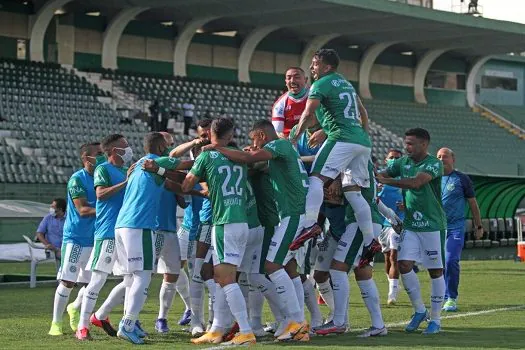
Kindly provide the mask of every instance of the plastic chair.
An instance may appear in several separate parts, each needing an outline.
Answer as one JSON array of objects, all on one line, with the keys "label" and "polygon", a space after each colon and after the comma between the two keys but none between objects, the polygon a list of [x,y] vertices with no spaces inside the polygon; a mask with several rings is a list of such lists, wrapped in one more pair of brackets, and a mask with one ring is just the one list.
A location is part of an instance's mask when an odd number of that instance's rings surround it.
[{"label": "plastic chair", "polygon": [[[55,253],[46,249],[42,243],[37,243],[35,242],[27,236],[23,234],[23,238],[24,238],[28,244],[31,261],[30,288],[36,288],[36,276],[37,278],[36,269],[38,264],[45,263],[54,263],[56,269],[58,268]],[[45,250],[45,257],[43,260],[37,253],[38,250]]]}]

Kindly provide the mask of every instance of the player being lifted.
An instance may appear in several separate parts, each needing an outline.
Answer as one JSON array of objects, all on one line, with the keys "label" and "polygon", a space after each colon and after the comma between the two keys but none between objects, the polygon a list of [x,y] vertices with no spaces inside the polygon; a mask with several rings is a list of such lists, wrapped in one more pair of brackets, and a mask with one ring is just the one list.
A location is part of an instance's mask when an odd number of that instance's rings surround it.
[{"label": "player being lifted", "polygon": [[441,200],[441,178],[443,174],[443,166],[440,160],[434,156],[427,153],[430,137],[427,130],[419,128],[406,130],[404,141],[407,155],[401,157],[388,164],[386,171],[379,173],[376,179],[381,183],[404,189],[404,199],[406,210],[398,251],[398,262],[402,282],[414,308],[415,312],[405,330],[410,333],[416,331],[420,324],[429,316],[422,299],[419,281],[416,274],[413,270],[414,262],[419,261],[427,268],[431,279],[431,306],[430,321],[424,334],[434,334],[440,332],[440,317],[445,291],[445,283],[443,275],[444,251],[444,245],[446,233],[446,219]]},{"label": "player being lifted", "polygon": [[[231,311],[240,328],[240,333],[229,342],[234,345],[255,344],[256,340],[249,323],[246,305],[243,295],[236,281],[237,268],[241,264],[248,239],[248,228],[246,212],[246,184],[247,170],[246,166],[234,163],[218,152],[213,150],[201,152],[183,183],[182,187],[183,191],[189,191],[201,180],[205,180],[209,187],[209,196],[212,202],[213,218],[212,236],[214,275],[216,283],[213,325],[205,335],[192,341],[196,344],[221,343],[227,325],[222,322],[221,316]],[[225,118],[220,118],[213,121],[211,129],[211,141],[213,146],[224,150],[233,137],[234,128],[232,122]]]},{"label": "player being lifted", "polygon": [[310,88],[308,102],[299,122],[296,134],[291,141],[296,142],[305,130],[319,121],[328,138],[318,153],[313,164],[306,204],[306,212],[305,229],[294,242],[292,249],[296,249],[304,242],[320,233],[321,229],[316,221],[323,199],[323,185],[330,179],[334,179],[347,169],[350,176],[343,177],[343,189],[345,197],[354,210],[357,222],[363,233],[365,246],[362,257],[363,261],[371,261],[374,255],[381,250],[380,244],[374,239],[370,208],[366,201],[361,194],[361,188],[370,188],[370,182],[367,165],[371,154],[371,142],[367,133],[368,123],[366,112],[359,99],[353,87],[344,76],[336,72],[339,62],[339,57],[333,49],[321,49],[315,53],[310,67],[314,81]]},{"label": "player being lifted", "polygon": [[272,238],[266,259],[265,266],[266,273],[274,284],[280,297],[281,306],[287,317],[285,331],[275,333],[277,340],[309,340],[308,330],[309,326],[305,321],[304,316],[299,303],[304,304],[304,292],[300,276],[297,271],[297,263],[295,259],[295,252],[290,251],[289,247],[295,236],[299,234],[303,227],[304,204],[308,185],[307,173],[296,151],[288,140],[279,138],[271,122],[267,120],[260,120],[254,124],[249,136],[253,141],[254,150],[246,152],[210,145],[204,148],[214,148],[233,161],[246,164],[265,161],[269,161],[269,173],[274,190],[274,194],[281,221]]}]

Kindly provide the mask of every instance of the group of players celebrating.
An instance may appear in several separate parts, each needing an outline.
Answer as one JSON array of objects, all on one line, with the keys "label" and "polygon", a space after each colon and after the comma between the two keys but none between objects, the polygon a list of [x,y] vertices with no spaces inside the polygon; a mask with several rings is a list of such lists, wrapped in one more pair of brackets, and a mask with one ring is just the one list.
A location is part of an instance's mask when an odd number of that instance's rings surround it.
[{"label": "group of players celebrating", "polygon": [[[257,337],[271,333],[279,341],[309,341],[310,336],[345,333],[349,326],[348,308],[350,293],[348,273],[353,271],[372,324],[360,337],[387,335],[381,312],[379,294],[372,276],[373,257],[383,250],[390,265],[399,266],[402,281],[414,308],[414,314],[405,331],[414,333],[425,319],[429,322],[424,334],[440,332],[440,314],[445,292],[443,273],[443,242],[446,223],[440,197],[441,161],[426,153],[430,137],[424,129],[410,129],[405,134],[406,155],[388,162],[387,169],[376,174],[372,162],[367,113],[352,85],[337,70],[339,58],[335,50],[323,49],[315,52],[310,69],[313,81],[309,89],[304,71],[296,66],[287,70],[285,79],[288,90],[273,106],[272,119],[256,121],[250,131],[251,145],[240,151],[233,141],[234,127],[230,119],[200,120],[197,130],[198,138],[174,148],[173,139],[168,133],[148,133],[144,139],[145,156],[129,167],[134,154],[123,135],[114,134],[97,143],[81,146],[80,154],[84,167],[73,175],[68,184],[68,203],[58,287],[56,291],[50,335],[62,335],[62,316],[67,309],[71,326],[79,340],[90,340],[89,325],[102,328],[109,336],[117,336],[136,344],[143,344],[146,333],[139,321],[153,273],[163,274],[156,332],[169,332],[167,316],[176,292],[180,294],[187,308],[178,324],[188,324],[193,344],[255,344]],[[406,218],[403,223],[392,209],[383,204],[376,195],[376,183],[403,188]],[[430,316],[423,302],[417,276],[412,269],[415,261],[427,267],[432,279]],[[122,282],[115,286],[99,309],[94,312],[98,296],[110,273],[123,276]],[[118,304],[124,304],[124,314],[116,330],[107,316]],[[266,298],[275,320],[265,328],[262,322],[262,307]],[[331,312],[324,320],[317,302],[315,284]],[[176,230],[176,206],[185,207],[182,225]],[[83,285],[74,303],[67,305],[74,284]],[[398,280],[390,285],[388,303],[395,303]],[[209,316],[205,322],[203,299],[205,286],[208,291]],[[305,320],[305,304],[310,314],[310,324]],[[191,160],[181,160],[188,152]],[[385,217],[390,226],[384,229]]]}]

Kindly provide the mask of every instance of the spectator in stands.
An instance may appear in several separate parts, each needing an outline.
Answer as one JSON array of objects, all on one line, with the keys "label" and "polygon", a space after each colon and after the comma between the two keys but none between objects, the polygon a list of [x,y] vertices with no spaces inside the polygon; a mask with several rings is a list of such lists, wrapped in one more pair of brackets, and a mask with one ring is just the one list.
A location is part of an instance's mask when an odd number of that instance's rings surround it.
[{"label": "spectator in stands", "polygon": [[474,13],[474,14],[478,13],[478,0],[470,0],[468,7],[468,13]]},{"label": "spectator in stands", "polygon": [[475,238],[480,239],[483,235],[483,228],[480,215],[480,211],[476,199],[472,182],[467,175],[454,169],[455,157],[453,151],[448,148],[442,148],[438,151],[437,156],[443,163],[444,174],[442,178],[441,190],[443,207],[447,218],[447,233],[445,245],[445,278],[446,286],[445,303],[443,307],[443,311],[457,311],[457,303],[460,267],[459,263],[464,242],[465,228],[465,206],[467,201],[470,207],[475,227]]},{"label": "spectator in stands", "polygon": [[189,135],[189,130],[193,122],[194,114],[195,107],[191,98],[188,102],[183,104],[184,127],[184,135]]},{"label": "spectator in stands", "polygon": [[36,236],[39,241],[43,243],[46,249],[54,252],[57,259],[60,261],[63,232],[63,228],[65,220],[66,202],[64,198],[54,198],[50,207],[49,214],[44,217],[37,229]]},{"label": "spectator in stands", "polygon": [[157,131],[158,127],[158,120],[160,111],[159,106],[159,102],[160,101],[156,100],[149,106],[150,116],[151,114],[150,121],[150,127],[152,131]]}]

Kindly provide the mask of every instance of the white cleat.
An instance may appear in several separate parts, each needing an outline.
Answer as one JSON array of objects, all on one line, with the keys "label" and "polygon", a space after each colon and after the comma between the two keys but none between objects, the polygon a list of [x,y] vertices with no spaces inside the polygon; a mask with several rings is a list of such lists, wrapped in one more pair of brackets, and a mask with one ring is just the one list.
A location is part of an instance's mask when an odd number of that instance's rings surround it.
[{"label": "white cleat", "polygon": [[200,337],[205,334],[204,327],[201,325],[193,325],[191,328],[191,333],[192,337]]},{"label": "white cleat", "polygon": [[393,306],[396,305],[397,301],[395,298],[389,298],[387,301],[387,305],[389,306]]},{"label": "white cleat", "polygon": [[287,327],[289,322],[287,319],[283,319],[280,323],[279,321],[278,327],[275,329],[274,336],[276,338],[280,337],[285,331]]},{"label": "white cleat", "polygon": [[363,333],[357,336],[357,337],[362,338],[380,336],[386,336],[388,333],[387,328],[384,326],[383,328],[379,328],[371,327],[368,329]]},{"label": "white cleat", "polygon": [[270,335],[270,333],[266,331],[265,330],[262,326],[259,328],[253,329],[253,334],[257,337],[264,337]]}]

